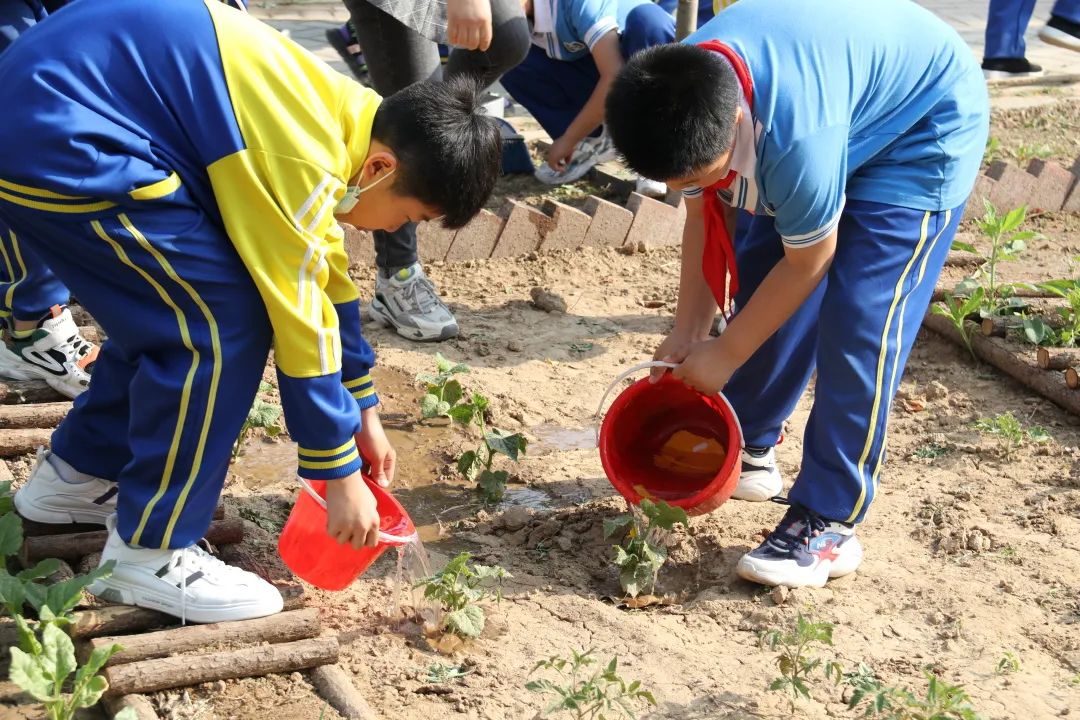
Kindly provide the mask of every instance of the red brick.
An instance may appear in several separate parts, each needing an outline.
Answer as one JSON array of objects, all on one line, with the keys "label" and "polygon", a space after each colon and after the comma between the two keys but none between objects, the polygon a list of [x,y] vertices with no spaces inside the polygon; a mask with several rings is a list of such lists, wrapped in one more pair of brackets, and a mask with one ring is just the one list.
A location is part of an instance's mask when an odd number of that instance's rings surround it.
[{"label": "red brick", "polygon": [[634,219],[633,213],[623,207],[594,196],[589,196],[584,207],[584,212],[592,217],[581,247],[622,246]]},{"label": "red brick", "polygon": [[644,196],[637,193],[631,193],[627,203],[627,209],[634,213],[634,220],[623,244],[634,244],[641,242],[652,246],[666,244],[678,216],[677,209],[665,203]]},{"label": "red brick", "polygon": [[591,219],[588,215],[574,208],[552,200],[545,200],[543,207],[543,211],[551,216],[551,225],[540,246],[541,250],[577,249],[581,244],[589,228]]},{"label": "red brick", "polygon": [[350,225],[341,223],[344,233],[344,242],[345,250],[348,256],[350,265],[373,266],[375,262],[375,254],[372,233],[360,230]]},{"label": "red brick", "polygon": [[552,224],[552,218],[527,205],[508,199],[499,214],[507,219],[491,254],[492,258],[522,256],[536,250]]},{"label": "red brick", "polygon": [[667,204],[676,208],[677,214],[671,226],[671,231],[663,244],[670,245],[681,245],[687,210],[681,191],[668,190],[664,202]]},{"label": "red brick", "polygon": [[490,256],[505,222],[503,218],[483,208],[466,226],[458,230],[447,254],[445,259],[449,262],[486,258]]},{"label": "red brick", "polygon": [[1071,172],[1076,180],[1069,195],[1066,198],[1062,206],[1062,210],[1066,212],[1080,213],[1080,157],[1079,155],[1073,165]]},{"label": "red brick", "polygon": [[986,172],[987,176],[997,181],[990,193],[990,200],[999,212],[1004,213],[1023,206],[1030,206],[1035,192],[1036,178],[1018,167],[1003,161],[994,161]]},{"label": "red brick", "polygon": [[985,175],[979,175],[966,204],[963,220],[968,220],[973,218],[982,217],[985,211],[985,201],[989,200],[997,181]]},{"label": "red brick", "polygon": [[637,176],[630,171],[617,161],[611,161],[594,166],[588,173],[588,180],[597,187],[608,192],[604,194],[612,194],[620,196],[626,196],[635,191]]},{"label": "red brick", "polygon": [[1062,208],[1073,186],[1076,182],[1076,178],[1072,173],[1056,163],[1036,158],[1031,160],[1028,166],[1027,171],[1037,178],[1036,188],[1032,200],[1033,209],[1048,211],[1057,211]]},{"label": "red brick", "polygon": [[424,263],[444,260],[451,246],[458,231],[444,228],[440,221],[420,223],[417,227],[417,240],[419,257]]}]

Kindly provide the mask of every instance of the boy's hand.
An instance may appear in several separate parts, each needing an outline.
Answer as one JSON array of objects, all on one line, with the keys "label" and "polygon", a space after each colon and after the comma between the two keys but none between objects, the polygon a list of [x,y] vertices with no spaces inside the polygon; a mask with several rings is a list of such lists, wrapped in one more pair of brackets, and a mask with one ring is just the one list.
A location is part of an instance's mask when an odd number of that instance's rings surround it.
[{"label": "boy's hand", "polygon": [[[687,357],[695,346],[702,344],[706,338],[697,338],[688,333],[675,330],[663,341],[653,355],[653,360],[681,364]],[[669,369],[661,367],[654,367],[650,373],[650,382],[657,383]]]},{"label": "boy's hand", "polygon": [[447,40],[450,45],[464,49],[486,51],[490,46],[492,38],[492,17],[490,0],[447,0]]},{"label": "boy's hand", "polygon": [[722,390],[740,365],[728,354],[726,344],[722,337],[704,342],[700,342],[692,346],[682,362],[672,371],[673,376],[693,388],[705,394],[714,394]]},{"label": "boy's hand", "polygon": [[383,428],[378,414],[377,407],[373,407],[361,411],[362,430],[355,435],[355,440],[360,453],[365,460],[371,464],[371,478],[382,487],[388,487],[393,481],[396,468],[396,452],[390,444]]},{"label": "boy's hand", "polygon": [[377,544],[380,525],[380,517],[377,511],[375,499],[359,471],[344,478],[327,481],[327,510],[328,516],[327,533],[341,544],[351,544],[353,548],[373,547]]},{"label": "boy's hand", "polygon": [[554,140],[546,155],[546,160],[548,164],[553,170],[562,171],[573,156],[577,143],[565,134]]}]

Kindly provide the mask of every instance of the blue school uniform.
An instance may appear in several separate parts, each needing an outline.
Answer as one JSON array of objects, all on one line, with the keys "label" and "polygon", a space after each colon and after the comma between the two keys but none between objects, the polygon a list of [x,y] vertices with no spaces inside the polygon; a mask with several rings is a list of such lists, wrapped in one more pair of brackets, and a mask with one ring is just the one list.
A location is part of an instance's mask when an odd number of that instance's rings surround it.
[{"label": "blue school uniform", "polygon": [[[731,166],[738,176],[720,198],[743,211],[734,245],[740,284],[734,306],[743,306],[787,248],[809,247],[838,230],[836,255],[824,281],[789,321],[734,375],[725,391],[741,418],[749,446],[773,446],[813,372],[817,371],[814,407],[805,433],[803,465],[789,497],[832,521],[860,522],[874,496],[884,459],[887,418],[907,358],[982,160],[988,129],[988,101],[981,73],[965,43],[944,22],[908,0],[819,0],[740,0],[684,42],[720,41],[745,63],[752,85],[752,99],[744,98],[744,119],[736,129]],[[685,194],[694,197],[703,191],[691,187]]]},{"label": "blue school uniform", "polygon": [[94,380],[53,436],[52,449],[79,471],[118,481],[118,531],[127,542],[145,547],[180,548],[198,541],[209,523],[228,467],[231,446],[250,407],[272,344],[288,430],[299,445],[299,475],[317,479],[341,478],[362,466],[353,435],[360,428],[360,411],[377,403],[370,373],[374,353],[361,336],[359,307],[334,209],[367,154],[378,95],[337,73],[274,29],[215,0],[116,0],[108,3],[76,2],[26,33],[0,60],[1,136],[21,138],[0,156],[0,216],[72,289],[109,334],[95,367]]}]

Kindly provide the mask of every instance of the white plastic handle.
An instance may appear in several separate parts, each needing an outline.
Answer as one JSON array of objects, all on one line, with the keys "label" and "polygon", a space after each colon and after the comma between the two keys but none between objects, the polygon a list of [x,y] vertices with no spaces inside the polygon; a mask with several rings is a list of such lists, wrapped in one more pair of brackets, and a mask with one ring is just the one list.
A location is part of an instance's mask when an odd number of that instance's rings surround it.
[{"label": "white plastic handle", "polygon": [[[418,532],[415,531],[408,536],[396,536],[379,530],[378,537],[381,542],[394,545],[402,545],[410,543],[414,541],[418,538]],[[304,478],[297,476],[297,478],[303,488],[323,509],[327,509],[327,503]]]},{"label": "white plastic handle", "polygon": [[[671,369],[676,368],[678,364],[664,361],[648,361],[633,366],[622,373],[608,386],[602,397],[594,417],[595,423],[596,446],[599,447],[600,425],[603,410],[608,397],[614,388],[628,377],[642,370],[660,367]],[[744,448],[741,424],[730,403],[721,391],[715,394],[727,408],[738,429],[740,444],[740,450]]]}]

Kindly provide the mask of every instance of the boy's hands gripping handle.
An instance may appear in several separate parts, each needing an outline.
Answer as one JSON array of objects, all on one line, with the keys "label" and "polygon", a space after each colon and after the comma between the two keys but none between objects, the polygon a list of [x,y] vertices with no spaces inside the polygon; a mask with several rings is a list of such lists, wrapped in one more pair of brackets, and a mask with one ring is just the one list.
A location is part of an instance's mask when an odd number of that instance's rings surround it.
[{"label": "boy's hands gripping handle", "polygon": [[381,542],[386,544],[401,545],[410,542],[413,538],[392,535],[379,530],[381,520],[377,512],[375,498],[367,484],[367,479],[357,474],[338,480],[327,481],[327,493],[329,501],[320,496],[306,480],[298,476],[302,489],[328,512],[328,534],[343,543],[350,542],[356,550],[365,546],[372,547]]}]

